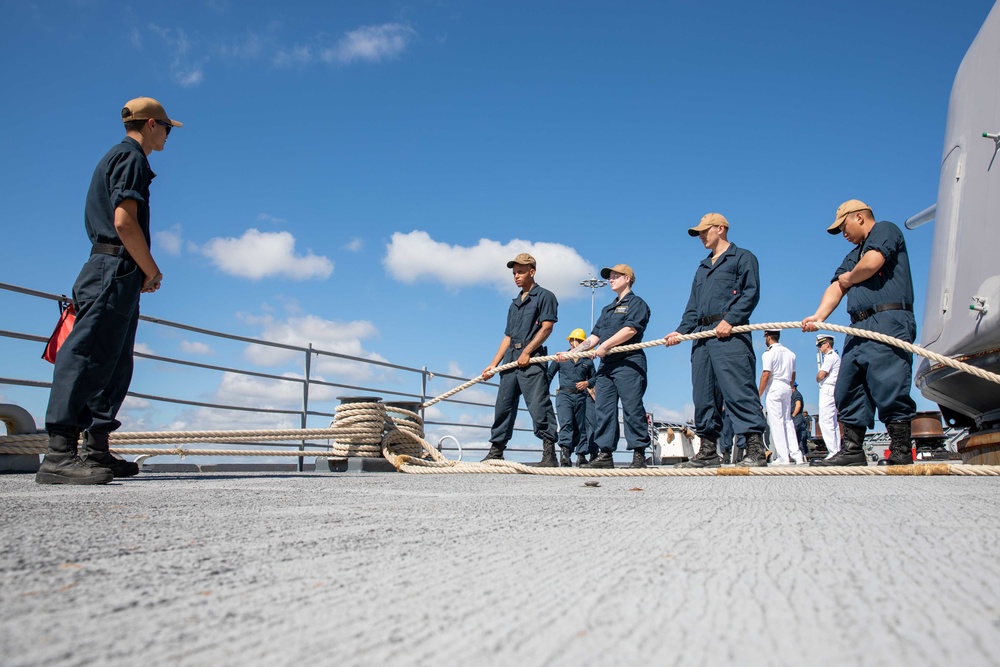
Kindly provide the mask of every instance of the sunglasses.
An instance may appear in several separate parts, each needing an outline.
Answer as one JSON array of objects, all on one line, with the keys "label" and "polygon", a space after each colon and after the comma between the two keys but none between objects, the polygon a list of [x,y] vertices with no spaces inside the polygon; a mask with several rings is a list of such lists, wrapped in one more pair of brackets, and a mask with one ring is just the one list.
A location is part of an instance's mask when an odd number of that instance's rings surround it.
[{"label": "sunglasses", "polygon": [[172,128],[171,124],[167,122],[159,120],[155,120],[156,124],[163,126],[166,128],[166,135],[169,135]]}]

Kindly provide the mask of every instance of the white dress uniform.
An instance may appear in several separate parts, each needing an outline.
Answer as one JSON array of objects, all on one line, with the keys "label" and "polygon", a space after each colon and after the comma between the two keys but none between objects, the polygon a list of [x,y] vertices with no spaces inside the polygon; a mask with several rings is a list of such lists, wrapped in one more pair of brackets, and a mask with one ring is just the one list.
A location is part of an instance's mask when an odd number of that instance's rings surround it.
[{"label": "white dress uniform", "polygon": [[765,406],[773,456],[772,463],[786,464],[791,461],[803,463],[803,456],[799,447],[791,412],[792,379],[795,372],[796,355],[778,342],[774,342],[762,355],[763,370],[770,372],[769,384],[766,390]]},{"label": "white dress uniform", "polygon": [[826,458],[829,458],[841,449],[841,437],[834,395],[834,391],[839,373],[841,360],[837,352],[832,349],[823,357],[820,367],[820,371],[826,372],[827,376],[820,382],[819,391],[819,425],[824,443],[829,453]]}]

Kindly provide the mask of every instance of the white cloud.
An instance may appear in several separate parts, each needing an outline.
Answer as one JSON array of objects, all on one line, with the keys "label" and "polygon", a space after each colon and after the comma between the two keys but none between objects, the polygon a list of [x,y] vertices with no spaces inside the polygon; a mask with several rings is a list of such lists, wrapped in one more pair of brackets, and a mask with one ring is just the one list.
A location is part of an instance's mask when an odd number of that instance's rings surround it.
[{"label": "white cloud", "polygon": [[263,212],[257,215],[256,222],[264,222],[275,225],[283,225],[287,223],[287,220]]},{"label": "white cloud", "polygon": [[[253,318],[253,322],[262,325],[261,339],[305,348],[311,343],[315,349],[371,360],[388,361],[383,356],[364,350],[363,341],[378,335],[378,331],[370,322],[364,321],[343,322],[326,320],[313,315],[291,317],[283,321],[267,316]],[[355,380],[376,377],[383,369],[358,361],[347,360],[324,356],[316,356],[312,366],[313,373],[329,375],[339,381],[346,377]],[[303,353],[258,345],[249,345],[246,350],[246,356],[255,363],[267,366],[274,366],[305,358]]]},{"label": "white cloud", "polygon": [[180,344],[180,349],[185,353],[208,356],[214,354],[214,350],[207,344],[202,342],[195,342],[184,340],[182,340]]},{"label": "white cloud", "polygon": [[[413,28],[399,23],[385,23],[360,27],[346,32],[334,43],[323,34],[291,45],[282,44],[277,24],[266,25],[257,30],[249,29],[241,34],[226,34],[217,29],[209,36],[196,33],[190,34],[181,29],[148,24],[145,31],[133,27],[127,39],[135,49],[149,51],[151,42],[165,46],[171,78],[182,87],[198,86],[206,79],[206,66],[215,61],[245,64],[268,62],[275,67],[304,67],[319,63],[347,65],[359,62],[378,62],[400,56],[417,35]],[[159,39],[144,40],[144,31]]]},{"label": "white cloud", "polygon": [[154,240],[156,241],[157,249],[169,255],[174,256],[180,255],[182,244],[183,246],[182,229],[180,225],[175,225],[166,230],[159,231],[154,234]]},{"label": "white cloud", "polygon": [[513,285],[510,269],[506,268],[506,263],[519,253],[527,252],[533,255],[538,263],[536,282],[554,292],[559,299],[582,298],[587,295],[579,286],[579,281],[595,274],[595,268],[570,247],[554,243],[536,243],[515,239],[505,244],[489,239],[481,239],[477,245],[469,247],[455,246],[433,240],[426,231],[414,231],[407,234],[395,232],[388,245],[383,263],[391,276],[400,282],[413,283],[419,280],[436,280],[450,288],[478,285],[491,285],[504,294],[508,293]]},{"label": "white cloud", "polygon": [[396,56],[404,50],[415,32],[407,26],[395,23],[389,23],[375,26],[366,26],[347,33],[334,48],[323,52],[322,59],[326,61],[334,61],[342,63],[349,63],[357,60],[375,62]]},{"label": "white cloud", "polygon": [[646,404],[647,411],[653,414],[655,420],[664,422],[685,423],[694,419],[694,406],[690,403],[686,403],[681,411],[672,408],[668,408],[657,404]]},{"label": "white cloud", "polygon": [[[184,87],[196,86],[204,79],[203,66],[208,61],[208,57],[194,57],[189,53],[192,49],[191,44],[184,30],[163,28],[152,23],[149,28],[161,37],[169,50],[172,59],[170,69],[171,75],[175,82]],[[133,38],[133,45],[138,39]]]},{"label": "white cloud", "polygon": [[344,247],[344,249],[350,252],[358,252],[363,249],[364,243],[362,239],[358,237],[353,237]]},{"label": "white cloud", "polygon": [[326,278],[333,272],[334,263],[326,257],[315,255],[310,252],[305,255],[297,255],[295,251],[295,238],[290,232],[261,232],[253,228],[248,230],[239,238],[213,238],[202,247],[201,252],[226,274],[257,280],[276,276],[299,280]]},{"label": "white cloud", "polygon": [[147,344],[139,342],[136,342],[134,346],[134,351],[137,352],[150,355],[156,355],[155,351]]}]

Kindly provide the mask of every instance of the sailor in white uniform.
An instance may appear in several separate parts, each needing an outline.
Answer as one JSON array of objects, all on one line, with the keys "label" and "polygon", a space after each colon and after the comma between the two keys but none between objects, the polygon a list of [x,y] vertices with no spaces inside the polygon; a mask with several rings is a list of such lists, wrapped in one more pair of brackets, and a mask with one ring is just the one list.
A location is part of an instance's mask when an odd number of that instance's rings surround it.
[{"label": "sailor in white uniform", "polygon": [[829,453],[826,458],[830,458],[841,449],[841,437],[834,395],[834,391],[839,373],[840,367],[840,357],[833,347],[834,339],[830,334],[818,334],[817,339],[817,347],[821,355],[820,367],[816,379],[819,384],[819,425],[824,443]]},{"label": "sailor in white uniform", "polygon": [[759,395],[762,399],[767,393],[765,404],[767,420],[771,436],[772,464],[804,463],[804,458],[799,447],[791,411],[792,385],[795,381],[796,354],[779,343],[780,331],[768,329],[765,333],[765,341],[768,347],[762,356],[762,371],[759,388]]}]

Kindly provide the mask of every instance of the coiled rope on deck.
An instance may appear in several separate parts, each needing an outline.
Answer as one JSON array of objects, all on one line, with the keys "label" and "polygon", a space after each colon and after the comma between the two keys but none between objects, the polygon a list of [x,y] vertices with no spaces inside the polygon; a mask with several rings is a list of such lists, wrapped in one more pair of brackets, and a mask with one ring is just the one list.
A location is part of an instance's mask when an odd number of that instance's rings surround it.
[{"label": "coiled rope on deck", "polygon": [[[478,463],[451,461],[424,439],[422,419],[415,412],[377,402],[353,402],[337,406],[332,427],[318,429],[189,431],[112,433],[110,439],[116,454],[196,456],[315,456],[319,458],[361,456],[385,456],[399,471],[414,474],[449,474],[488,473],[586,477],[655,476],[697,477],[702,476],[855,476],[933,475],[1000,476],[1000,466],[957,466],[946,464],[920,464],[911,466],[853,467],[794,467],[687,469],[668,468],[614,469],[540,468],[503,460]],[[999,375],[930,351],[920,346],[872,331],[819,322],[816,329],[866,338],[890,345],[988,381],[1000,384]],[[248,450],[127,448],[120,445],[143,445],[193,442],[238,443],[248,441],[299,441],[323,437],[335,441],[327,450]],[[44,434],[0,436],[0,454],[40,454],[46,450],[48,436]],[[803,328],[801,321],[743,325],[732,328],[731,335],[755,331]],[[485,380],[479,376],[421,404],[421,408],[429,407]],[[665,345],[663,338],[640,343],[615,347],[607,351],[608,355]],[[715,337],[714,329],[679,336],[680,342]],[[594,349],[583,352],[563,352],[565,358],[594,358]],[[556,359],[558,355],[531,357],[530,364],[545,363]],[[518,363],[512,362],[495,368],[494,374],[516,368]]]}]

